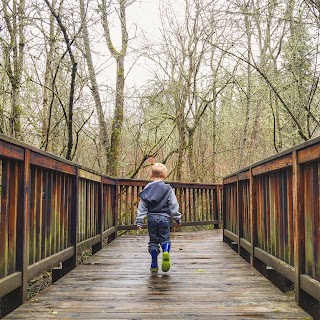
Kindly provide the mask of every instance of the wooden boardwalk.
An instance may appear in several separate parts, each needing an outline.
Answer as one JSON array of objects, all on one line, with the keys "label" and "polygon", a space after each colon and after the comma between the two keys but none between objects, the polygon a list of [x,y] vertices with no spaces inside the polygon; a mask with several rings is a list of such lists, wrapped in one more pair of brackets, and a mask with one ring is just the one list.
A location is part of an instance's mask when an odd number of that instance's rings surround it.
[{"label": "wooden boardwalk", "polygon": [[222,240],[222,230],[207,231],[172,234],[172,268],[166,275],[160,271],[156,274],[151,274],[149,270],[150,257],[147,251],[148,236],[136,236],[120,237],[95,255],[85,264],[78,267],[27,303],[21,306],[3,319],[146,319],[162,320],[181,319],[303,319],[313,319],[295,303],[292,294],[284,294],[228,247]]}]

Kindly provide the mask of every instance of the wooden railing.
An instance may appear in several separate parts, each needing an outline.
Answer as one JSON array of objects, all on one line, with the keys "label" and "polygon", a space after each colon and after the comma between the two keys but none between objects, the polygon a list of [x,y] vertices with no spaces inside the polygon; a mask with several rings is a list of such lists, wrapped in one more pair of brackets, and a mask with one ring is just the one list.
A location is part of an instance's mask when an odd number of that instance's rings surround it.
[{"label": "wooden railing", "polygon": [[[221,216],[222,185],[205,184],[170,182],[170,184],[175,192],[180,208],[182,215],[182,226],[212,225],[216,228],[218,228],[222,225]],[[136,228],[134,224],[138,202],[138,195],[143,188],[148,182],[143,180],[123,179],[118,179],[118,210],[119,214],[117,230],[130,230]]]},{"label": "wooden railing", "polygon": [[[92,254],[101,249],[104,243],[112,241],[117,235],[119,230],[133,230],[137,228],[134,223],[138,201],[138,195],[148,181],[125,179],[114,179],[98,174],[80,166],[0,135],[0,173],[1,177],[0,232],[0,286],[1,312],[0,317],[5,315],[24,302],[27,298],[28,281],[52,268],[52,280],[55,281],[71,270],[77,265],[78,252],[92,247]],[[221,224],[220,217],[220,203],[222,186],[172,182],[172,186],[176,192],[183,216],[183,226],[194,225],[211,224],[218,228]]]},{"label": "wooden railing", "polygon": [[255,164],[225,178],[223,184],[224,240],[235,247],[239,254],[249,259],[254,266],[267,276],[270,270],[274,270],[294,284],[296,301],[302,306],[306,306],[313,299],[319,307],[320,295],[320,189],[320,138],[307,142],[268,159]]}]

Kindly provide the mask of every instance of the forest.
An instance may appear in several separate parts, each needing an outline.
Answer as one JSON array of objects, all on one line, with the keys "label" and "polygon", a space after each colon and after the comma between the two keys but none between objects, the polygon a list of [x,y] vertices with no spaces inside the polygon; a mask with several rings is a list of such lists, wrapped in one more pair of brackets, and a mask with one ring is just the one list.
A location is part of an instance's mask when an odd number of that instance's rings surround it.
[{"label": "forest", "polygon": [[4,134],[108,176],[147,179],[150,165],[156,161],[165,163],[169,170],[168,180],[213,183],[221,182],[222,177],[243,167],[320,135],[319,44],[320,0],[76,0],[0,0],[0,133]]}]

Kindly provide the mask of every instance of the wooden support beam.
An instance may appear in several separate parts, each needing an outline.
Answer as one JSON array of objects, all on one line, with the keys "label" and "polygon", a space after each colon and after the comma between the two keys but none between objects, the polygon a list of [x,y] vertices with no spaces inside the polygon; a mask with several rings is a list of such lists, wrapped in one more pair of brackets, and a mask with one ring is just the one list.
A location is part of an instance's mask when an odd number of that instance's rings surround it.
[{"label": "wooden support beam", "polygon": [[249,214],[250,218],[250,222],[251,240],[251,253],[250,251],[251,257],[251,264],[254,264],[254,247],[256,246],[257,242],[257,205],[256,200],[257,202],[256,195],[256,186],[255,179],[253,175],[252,169],[251,167],[249,172],[250,182],[249,193],[250,201]]},{"label": "wooden support beam", "polygon": [[303,179],[302,172],[298,159],[297,151],[294,151],[292,156],[293,160],[293,208],[294,230],[294,259],[295,277],[294,281],[295,289],[295,299],[298,304],[300,304],[300,275],[304,273],[305,259],[305,246],[304,239],[305,235],[304,220],[304,200]]}]

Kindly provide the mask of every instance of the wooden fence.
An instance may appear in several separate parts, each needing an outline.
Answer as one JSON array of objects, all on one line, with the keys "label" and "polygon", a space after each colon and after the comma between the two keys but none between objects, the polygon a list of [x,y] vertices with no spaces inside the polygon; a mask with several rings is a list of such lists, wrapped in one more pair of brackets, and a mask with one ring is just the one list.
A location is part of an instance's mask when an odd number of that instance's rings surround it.
[{"label": "wooden fence", "polygon": [[313,299],[318,306],[319,313],[320,289],[320,195],[319,191],[320,181],[320,138],[307,142],[268,159],[255,164],[225,178],[223,184],[224,241],[236,247],[239,254],[250,259],[251,263],[264,274],[268,275],[269,270],[274,270],[283,276],[294,284],[296,301],[304,307]]},{"label": "wooden fence", "polygon": [[[39,150],[0,135],[0,175],[1,179],[0,206],[0,281],[1,317],[7,314],[24,302],[27,298],[28,281],[45,271],[51,269],[53,283],[76,266],[78,253],[92,247],[92,254],[101,249],[104,243],[112,241],[117,235],[119,230],[132,230],[136,228],[134,223],[138,201],[138,194],[148,182],[129,179],[111,179]],[[171,183],[177,195],[183,217],[183,225],[193,225],[210,224],[220,227],[220,204],[222,185],[214,185],[179,183]]]}]

